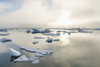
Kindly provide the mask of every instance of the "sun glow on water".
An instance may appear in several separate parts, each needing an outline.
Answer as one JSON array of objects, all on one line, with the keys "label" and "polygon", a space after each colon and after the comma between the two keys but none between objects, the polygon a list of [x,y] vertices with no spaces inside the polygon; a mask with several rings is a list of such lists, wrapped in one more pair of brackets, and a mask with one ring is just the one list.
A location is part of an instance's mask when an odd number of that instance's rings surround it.
[{"label": "sun glow on water", "polygon": [[60,36],[60,41],[61,41],[63,45],[67,45],[67,44],[69,41],[67,35],[63,33],[61,33]]}]

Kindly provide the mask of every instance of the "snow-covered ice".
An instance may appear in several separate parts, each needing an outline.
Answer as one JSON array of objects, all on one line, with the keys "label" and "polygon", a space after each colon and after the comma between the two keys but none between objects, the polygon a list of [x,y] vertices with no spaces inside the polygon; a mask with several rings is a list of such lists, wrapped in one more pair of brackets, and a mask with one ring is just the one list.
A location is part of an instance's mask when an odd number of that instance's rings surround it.
[{"label": "snow-covered ice", "polygon": [[18,51],[12,48],[10,48],[11,52],[11,56],[17,57],[21,55],[22,54]]},{"label": "snow-covered ice", "polygon": [[42,57],[45,56],[39,53],[35,53],[35,57]]}]

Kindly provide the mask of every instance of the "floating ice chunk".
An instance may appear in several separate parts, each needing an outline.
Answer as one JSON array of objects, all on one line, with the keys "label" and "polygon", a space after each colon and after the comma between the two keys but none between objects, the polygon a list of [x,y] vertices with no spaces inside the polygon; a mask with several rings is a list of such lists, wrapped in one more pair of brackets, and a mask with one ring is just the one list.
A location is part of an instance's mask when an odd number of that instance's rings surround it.
[{"label": "floating ice chunk", "polygon": [[11,42],[12,40],[11,39],[3,38],[1,39],[0,40],[2,43],[8,42]]},{"label": "floating ice chunk", "polygon": [[34,37],[34,39],[45,39],[42,37]]},{"label": "floating ice chunk", "polygon": [[0,32],[0,36],[6,36],[10,34],[6,32]]},{"label": "floating ice chunk", "polygon": [[37,41],[33,41],[33,45],[34,44],[40,43]]},{"label": "floating ice chunk", "polygon": [[32,31],[28,30],[25,32],[29,33]]},{"label": "floating ice chunk", "polygon": [[18,57],[22,54],[18,51],[16,50],[15,50],[12,48],[10,48],[11,52],[11,56]]},{"label": "floating ice chunk", "polygon": [[52,38],[48,38],[46,41],[46,42],[51,43],[52,42]]},{"label": "floating ice chunk", "polygon": [[32,61],[32,64],[39,64],[39,60],[34,60],[36,61]]},{"label": "floating ice chunk", "polygon": [[40,32],[42,33],[47,33],[52,32],[48,29],[45,29]]},{"label": "floating ice chunk", "polygon": [[33,30],[32,33],[32,34],[37,33],[41,33],[41,31],[37,29],[31,29]]},{"label": "floating ice chunk", "polygon": [[52,32],[48,29],[41,30],[35,29],[31,29],[33,30],[32,33],[47,33]]},{"label": "floating ice chunk", "polygon": [[39,49],[33,48],[22,47],[19,49],[24,50],[25,50],[29,52],[35,52]]},{"label": "floating ice chunk", "polygon": [[[46,54],[49,55],[47,54],[52,54],[52,51],[50,50],[42,50],[34,48],[21,47],[22,50],[25,50],[29,52],[39,53],[44,55]],[[42,55],[41,54],[41,56],[42,56]]]},{"label": "floating ice chunk", "polygon": [[7,29],[0,29],[0,32],[7,32]]},{"label": "floating ice chunk", "polygon": [[35,53],[41,53],[39,54],[47,55],[52,54],[52,51],[50,50],[39,50]]},{"label": "floating ice chunk", "polygon": [[24,55],[23,55],[18,58],[14,60],[14,62],[25,61],[29,61],[29,59]]},{"label": "floating ice chunk", "polygon": [[53,33],[43,33],[43,35],[54,36],[59,36],[61,34],[59,33],[55,33],[57,34]]},{"label": "floating ice chunk", "polygon": [[35,53],[35,57],[42,57],[45,56],[39,53]]}]

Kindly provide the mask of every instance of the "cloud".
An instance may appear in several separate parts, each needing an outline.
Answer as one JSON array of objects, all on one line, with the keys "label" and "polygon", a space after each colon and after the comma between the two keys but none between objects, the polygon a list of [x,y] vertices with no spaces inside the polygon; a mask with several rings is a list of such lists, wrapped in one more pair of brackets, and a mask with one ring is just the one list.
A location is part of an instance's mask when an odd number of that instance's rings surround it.
[{"label": "cloud", "polygon": [[[99,21],[100,14],[100,10],[98,6],[100,6],[99,4],[99,0],[94,0],[96,1],[92,0],[91,1],[89,0],[80,0],[74,1],[76,0],[69,0],[71,1],[67,0],[16,0],[14,1],[12,0],[9,2],[6,0],[4,1],[6,1],[8,2],[0,2],[0,6],[4,6],[2,7],[0,7],[0,13],[1,11],[0,20],[0,27],[48,27],[49,25],[49,24],[57,22],[58,19],[61,14],[60,10],[66,10],[70,12],[71,16],[70,15],[70,20],[75,21],[77,21],[74,23],[77,23],[81,25],[82,26],[81,24],[86,23],[84,24],[89,23],[93,24],[91,23],[95,23],[90,21]],[[5,10],[10,10],[10,12],[8,11]],[[83,21],[83,20],[87,20],[88,21]],[[1,14],[4,13],[6,14],[2,14],[4,15]],[[77,26],[77,25],[78,24],[74,25]],[[4,12],[8,12],[6,13]]]}]

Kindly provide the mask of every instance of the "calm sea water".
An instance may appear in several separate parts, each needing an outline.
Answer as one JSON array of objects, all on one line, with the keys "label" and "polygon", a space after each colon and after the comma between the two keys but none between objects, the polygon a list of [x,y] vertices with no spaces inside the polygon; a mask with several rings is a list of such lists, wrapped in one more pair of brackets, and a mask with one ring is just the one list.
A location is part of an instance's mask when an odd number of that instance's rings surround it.
[{"label": "calm sea water", "polygon": [[[51,38],[56,39],[60,39],[60,41],[49,43],[46,42],[45,40],[46,40],[48,36],[47,36],[40,34],[28,34],[24,32],[26,31],[22,30],[12,30],[14,31],[9,31],[10,35],[8,36],[0,36],[0,38],[4,38],[3,37],[12,39],[12,42],[4,43],[0,43],[0,67],[100,67],[100,32],[98,31],[94,31],[94,33],[76,33],[69,35],[67,34],[59,36],[50,36]],[[20,50],[21,45],[22,46],[24,46],[28,47],[33,48],[48,49],[53,51],[53,54],[44,56],[44,57],[38,59],[40,59],[40,63],[35,65],[30,62],[20,62],[14,63],[9,61],[10,59],[10,52],[9,48],[13,48],[19,51],[23,54],[24,54],[28,57],[31,57],[29,56],[34,54],[32,53],[31,53],[24,51]],[[34,36],[37,36],[44,37],[44,39],[34,39]],[[34,45],[34,44],[31,43],[34,41],[39,41],[39,43]]]}]

